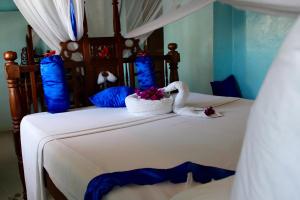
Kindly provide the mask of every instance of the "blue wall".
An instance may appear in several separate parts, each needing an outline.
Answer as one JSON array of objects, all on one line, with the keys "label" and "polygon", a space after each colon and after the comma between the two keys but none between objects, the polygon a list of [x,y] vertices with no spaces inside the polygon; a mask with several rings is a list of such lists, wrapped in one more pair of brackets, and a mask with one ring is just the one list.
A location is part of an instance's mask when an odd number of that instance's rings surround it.
[{"label": "blue wall", "polygon": [[252,99],[256,98],[258,92],[267,72],[285,37],[294,22],[294,18],[271,16],[248,11],[241,11],[226,5],[219,3],[214,3],[214,54],[213,58],[214,62],[214,80],[221,80],[230,74],[234,74],[239,84],[243,97]]}]

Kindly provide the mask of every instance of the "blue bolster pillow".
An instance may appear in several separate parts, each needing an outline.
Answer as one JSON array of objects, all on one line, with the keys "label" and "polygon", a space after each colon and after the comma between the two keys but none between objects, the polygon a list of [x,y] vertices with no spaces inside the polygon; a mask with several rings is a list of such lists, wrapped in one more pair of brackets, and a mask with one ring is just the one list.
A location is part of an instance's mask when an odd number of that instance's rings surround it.
[{"label": "blue bolster pillow", "polygon": [[67,87],[63,62],[60,56],[56,55],[52,56],[51,56],[43,58],[40,63],[40,67],[41,75],[43,86],[44,94],[48,112],[53,113],[65,112],[69,109],[70,105],[69,93]]},{"label": "blue bolster pillow", "polygon": [[137,79],[139,84],[139,88],[143,90],[145,90],[151,87],[156,87],[155,75],[154,72],[153,61],[151,57],[149,56],[138,56],[135,61],[135,65],[137,70]]}]

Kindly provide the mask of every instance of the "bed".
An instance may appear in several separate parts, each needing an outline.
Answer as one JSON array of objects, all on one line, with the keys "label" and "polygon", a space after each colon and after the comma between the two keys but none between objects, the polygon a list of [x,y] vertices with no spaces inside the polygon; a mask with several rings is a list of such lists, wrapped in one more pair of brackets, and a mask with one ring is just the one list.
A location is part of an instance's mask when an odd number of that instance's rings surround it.
[{"label": "bed", "polygon": [[[125,109],[102,109],[90,107],[89,96],[108,87],[122,85],[135,87],[135,73],[134,60],[141,50],[136,39],[122,37],[118,9],[118,1],[113,0],[114,37],[89,38],[86,20],[84,37],[79,41],[67,41],[61,43],[61,55],[64,60],[67,80],[70,91],[70,99],[73,107],[69,112],[53,115],[43,112],[47,110],[44,100],[39,65],[31,62],[27,65],[20,65],[16,62],[17,56],[16,52],[9,51],[4,53],[5,65],[16,153],[18,158],[19,169],[24,191],[24,198],[26,199],[26,189],[41,191],[44,186],[55,199],[81,199],[89,179],[102,173],[144,167],[166,168],[188,160],[202,164],[231,169],[235,169],[240,150],[247,117],[252,102],[247,100],[229,98],[198,94],[191,94],[189,101],[190,105],[201,107],[215,105],[219,111],[224,113],[224,117],[208,120],[198,118],[178,116],[174,114],[152,117],[136,117],[130,116]],[[177,193],[189,187],[185,184],[173,185],[165,183],[159,185],[142,187],[134,186],[117,190],[109,195],[107,199],[118,199],[125,196],[129,199],[168,199]],[[156,75],[160,87],[166,86],[171,82],[178,80],[178,64],[180,60],[180,55],[177,51],[177,44],[171,42],[168,46],[169,51],[166,55],[146,52],[153,57]],[[97,86],[97,75],[103,71],[110,71],[118,77],[118,82]],[[109,48],[111,52],[110,58],[100,58],[98,50],[105,46]],[[26,161],[25,168],[27,175],[26,181],[30,188],[25,187],[23,160]],[[123,51],[130,52],[130,56],[124,57]],[[98,140],[110,146],[98,145]],[[29,52],[27,60],[32,61],[31,55]],[[95,154],[103,156],[97,160]],[[22,120],[21,136],[19,128]],[[128,162],[121,162],[126,157]],[[37,154],[30,153],[34,149]],[[93,153],[85,151],[93,149]],[[112,153],[108,159],[108,151]],[[33,183],[27,179],[35,179]],[[104,132],[104,128],[110,129]],[[42,141],[44,145],[38,145]],[[111,148],[117,146],[121,148]]]},{"label": "bed", "polygon": [[[40,179],[41,174],[34,174],[39,171],[45,170],[55,185],[67,199],[83,199],[88,182],[94,177],[100,174],[118,171],[123,171],[148,167],[165,169],[187,161],[228,169],[235,170],[239,155],[245,129],[246,121],[252,101],[241,99],[225,97],[221,97],[192,93],[188,100],[188,105],[200,107],[214,106],[218,111],[223,113],[224,117],[210,119],[182,116],[170,114],[155,116],[138,116],[130,114],[125,108],[100,108],[90,107],[54,115],[45,112],[29,115],[24,118],[21,125],[21,136],[25,173],[27,173],[27,186],[30,185],[30,190],[41,191],[43,184],[35,181]],[[152,186],[130,186],[114,190],[105,198],[110,200],[121,199],[169,199],[176,194],[193,186],[185,184],[176,185],[169,183],[164,183]],[[36,160],[32,155],[39,155]]]}]

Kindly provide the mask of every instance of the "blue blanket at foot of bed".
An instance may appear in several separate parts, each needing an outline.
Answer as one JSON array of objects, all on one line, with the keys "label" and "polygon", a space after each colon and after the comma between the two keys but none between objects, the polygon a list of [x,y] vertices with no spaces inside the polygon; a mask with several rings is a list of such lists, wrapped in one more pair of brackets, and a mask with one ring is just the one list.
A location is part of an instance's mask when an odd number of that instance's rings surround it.
[{"label": "blue blanket at foot of bed", "polygon": [[120,187],[131,184],[142,185],[151,185],[167,181],[174,183],[181,183],[186,182],[188,173],[192,173],[194,181],[201,183],[209,183],[212,179],[219,180],[225,178],[229,176],[234,175],[234,171],[213,167],[205,166],[197,164],[190,162],[186,162],[173,168],[165,169],[155,169],[149,168],[139,169],[128,171],[122,172],[118,172],[103,174],[96,177],[89,182],[85,196],[85,200],[100,200],[107,194],[116,186]]}]

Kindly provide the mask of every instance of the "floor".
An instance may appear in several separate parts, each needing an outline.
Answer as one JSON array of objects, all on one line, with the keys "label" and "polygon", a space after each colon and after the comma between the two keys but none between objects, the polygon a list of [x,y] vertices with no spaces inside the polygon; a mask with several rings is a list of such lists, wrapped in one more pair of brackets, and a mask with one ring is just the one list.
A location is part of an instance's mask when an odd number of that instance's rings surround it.
[{"label": "floor", "polygon": [[17,157],[16,159],[14,148],[12,134],[8,132],[0,132],[0,200],[5,200],[9,199],[10,200],[21,199],[20,194],[22,190],[21,183],[19,178],[17,162]]}]

